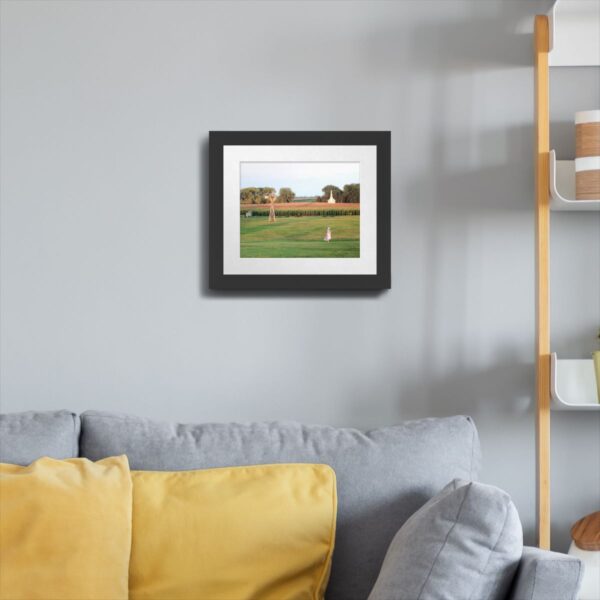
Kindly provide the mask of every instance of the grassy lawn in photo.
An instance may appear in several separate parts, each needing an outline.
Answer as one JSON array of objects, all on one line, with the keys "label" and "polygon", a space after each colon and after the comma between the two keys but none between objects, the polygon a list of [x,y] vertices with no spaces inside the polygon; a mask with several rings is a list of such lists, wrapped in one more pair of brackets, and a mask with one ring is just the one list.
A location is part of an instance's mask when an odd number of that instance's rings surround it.
[{"label": "grassy lawn in photo", "polygon": [[[278,217],[275,223],[268,223],[268,216],[242,217],[240,227],[240,258],[358,258],[360,254],[360,215],[289,217]],[[323,241],[329,225],[332,237],[330,242]]]}]

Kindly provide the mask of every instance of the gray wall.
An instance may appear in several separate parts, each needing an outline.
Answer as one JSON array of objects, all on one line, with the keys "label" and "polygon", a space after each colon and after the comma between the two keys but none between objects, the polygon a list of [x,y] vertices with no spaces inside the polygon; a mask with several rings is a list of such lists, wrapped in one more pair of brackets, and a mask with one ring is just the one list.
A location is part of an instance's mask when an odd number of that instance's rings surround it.
[{"label": "gray wall", "polygon": [[[529,542],[534,529],[534,305],[531,17],[548,9],[549,2],[444,1],[438,2],[2,2],[1,402],[4,411],[61,407],[107,409],[185,421],[287,419],[367,428],[413,418],[469,413],[477,420],[484,452],[484,479],[509,490],[519,507]],[[379,295],[339,294],[215,294],[207,290],[207,132],[211,129],[388,129],[392,131],[393,290]],[[598,216],[562,215],[555,219],[553,291],[556,347],[576,357],[591,351],[600,317],[597,261],[600,251]],[[569,523],[596,508],[600,490],[600,415],[556,414],[553,421],[555,547],[566,549]],[[555,94],[574,100],[557,105],[558,121],[569,122],[578,103],[563,86]],[[573,75],[597,92],[597,69]],[[559,131],[566,154],[573,130],[563,124]]]}]

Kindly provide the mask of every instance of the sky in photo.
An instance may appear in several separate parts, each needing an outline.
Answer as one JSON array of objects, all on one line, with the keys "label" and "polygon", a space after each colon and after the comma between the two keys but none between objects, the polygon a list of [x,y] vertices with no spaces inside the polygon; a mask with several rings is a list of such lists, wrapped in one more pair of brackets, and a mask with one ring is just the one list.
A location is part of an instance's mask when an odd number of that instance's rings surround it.
[{"label": "sky in photo", "polygon": [[359,162],[241,162],[241,188],[250,187],[274,187],[278,192],[281,187],[290,187],[297,196],[314,196],[322,194],[322,188],[329,184],[334,185],[342,189],[345,184],[359,183]]}]

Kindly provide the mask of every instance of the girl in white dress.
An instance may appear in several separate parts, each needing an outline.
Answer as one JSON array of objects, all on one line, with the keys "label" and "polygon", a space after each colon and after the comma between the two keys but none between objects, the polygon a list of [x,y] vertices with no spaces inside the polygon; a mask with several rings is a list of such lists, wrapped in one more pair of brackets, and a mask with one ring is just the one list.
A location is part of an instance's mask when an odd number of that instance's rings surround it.
[{"label": "girl in white dress", "polygon": [[328,226],[326,230],[324,241],[328,242],[330,241],[332,237],[331,234],[331,230],[329,226]]}]

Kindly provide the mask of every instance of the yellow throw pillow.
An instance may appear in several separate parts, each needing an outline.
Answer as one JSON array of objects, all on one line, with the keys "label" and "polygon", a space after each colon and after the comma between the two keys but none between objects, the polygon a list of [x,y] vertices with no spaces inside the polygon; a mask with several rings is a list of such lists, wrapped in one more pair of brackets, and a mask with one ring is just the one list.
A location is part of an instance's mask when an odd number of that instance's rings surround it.
[{"label": "yellow throw pillow", "polygon": [[130,568],[130,598],[159,600],[271,600],[322,599],[328,579],[334,542],[337,504],[335,472],[326,465],[290,464],[224,468],[176,472],[133,472],[133,538]]},{"label": "yellow throw pillow", "polygon": [[57,460],[43,457],[27,466],[0,464],[0,599],[5,600],[126,600],[128,596],[128,573],[131,539],[132,484],[127,458],[123,456],[94,462],[84,459]]}]

